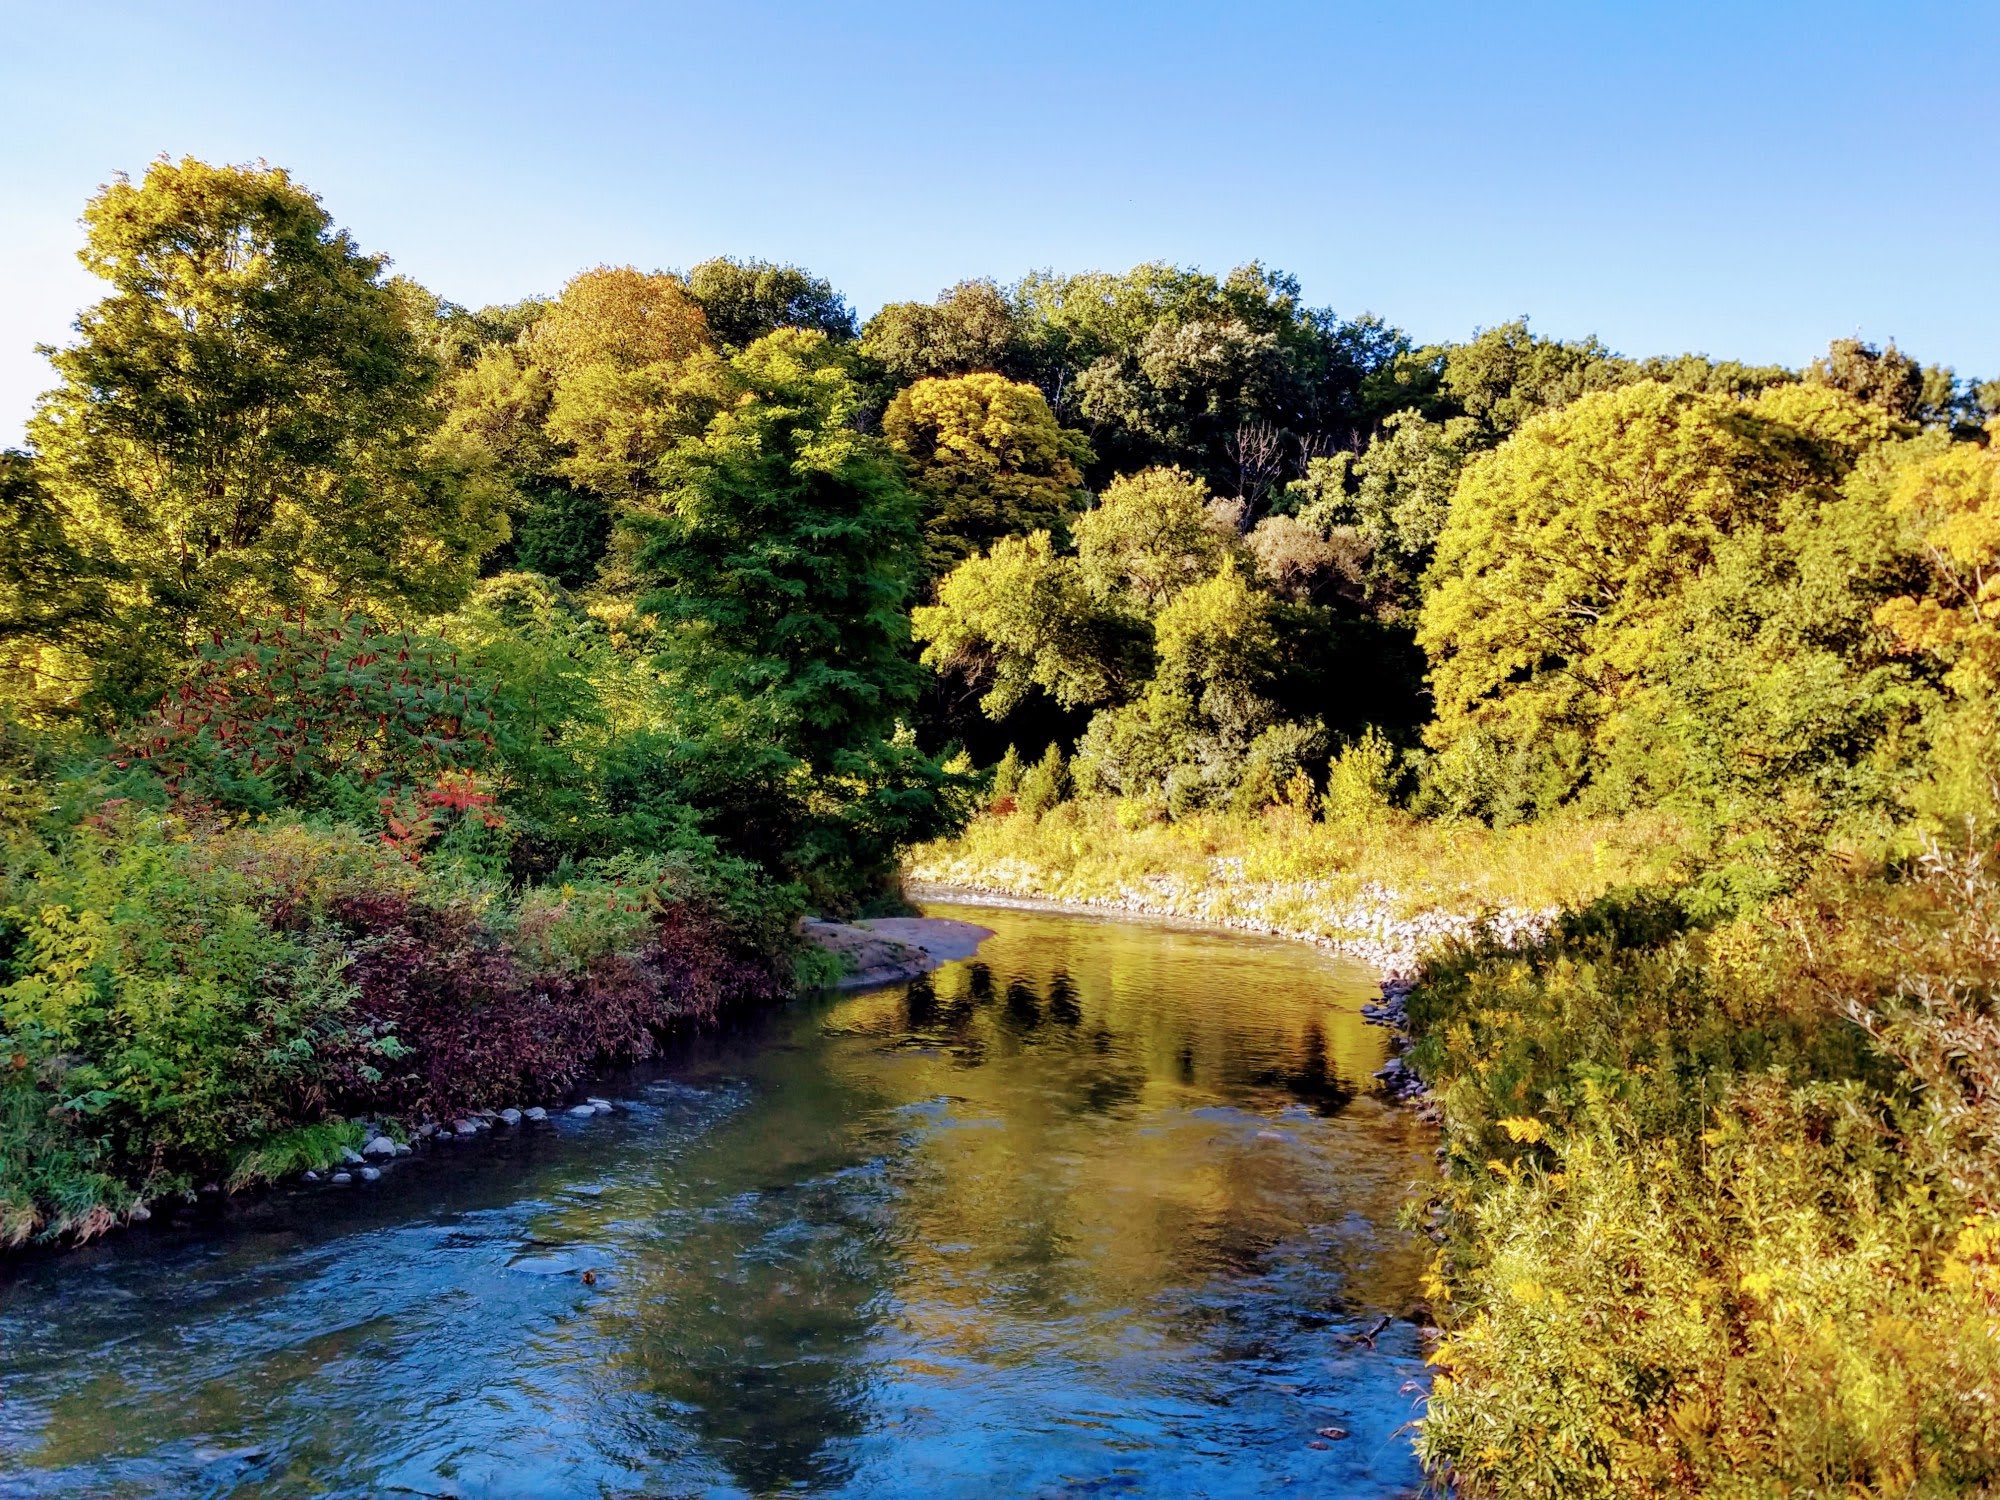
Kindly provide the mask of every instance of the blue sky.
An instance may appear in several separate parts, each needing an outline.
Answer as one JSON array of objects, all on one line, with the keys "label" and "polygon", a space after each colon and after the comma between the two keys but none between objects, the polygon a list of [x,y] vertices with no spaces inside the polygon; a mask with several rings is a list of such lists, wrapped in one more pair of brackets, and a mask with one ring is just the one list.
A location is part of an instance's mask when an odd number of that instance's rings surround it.
[{"label": "blue sky", "polygon": [[983,5],[708,3],[125,4],[0,0],[0,442],[12,442],[47,369],[31,345],[60,339],[95,286],[74,262],[79,208],[98,184],[163,152],[286,165],[369,247],[445,296],[473,305],[549,290],[592,263],[683,267],[717,252],[800,262],[834,281],[863,312],[973,275],[1125,267],[1148,258],[1226,269],[1252,257],[1296,272],[1313,302],[1386,316],[1420,338],[1458,337],[1521,313],[1555,335],[1595,333],[1628,354],[1682,350],[1799,364],[1841,334],[1886,340],[1966,373],[2000,374],[2000,202],[1990,164],[2000,136],[2000,4],[1681,3]]}]

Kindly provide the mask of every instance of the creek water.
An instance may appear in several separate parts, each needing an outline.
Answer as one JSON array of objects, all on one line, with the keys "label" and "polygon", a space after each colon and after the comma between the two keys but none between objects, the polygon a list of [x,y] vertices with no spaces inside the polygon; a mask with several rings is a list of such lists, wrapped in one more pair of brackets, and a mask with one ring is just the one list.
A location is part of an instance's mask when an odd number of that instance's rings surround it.
[{"label": "creek water", "polygon": [[1424,1248],[1394,1225],[1409,1186],[1430,1171],[1433,1140],[1421,1124],[1364,1092],[1385,1042],[1357,1013],[1372,991],[1367,971],[1301,945],[1134,922],[939,903],[926,909],[996,929],[977,957],[910,984],[791,1005],[695,1042],[627,1080],[618,1114],[507,1131],[398,1162],[378,1184],[282,1190],[214,1225],[145,1232],[0,1270],[0,1496],[303,1496],[1397,1496],[1418,1484],[1407,1432],[1424,1366],[1410,1310]]}]

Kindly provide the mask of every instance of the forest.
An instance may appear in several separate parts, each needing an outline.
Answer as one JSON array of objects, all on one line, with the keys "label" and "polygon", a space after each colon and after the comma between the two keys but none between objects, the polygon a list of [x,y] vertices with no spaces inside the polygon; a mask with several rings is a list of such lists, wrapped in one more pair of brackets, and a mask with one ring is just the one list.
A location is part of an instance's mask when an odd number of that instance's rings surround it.
[{"label": "forest", "polygon": [[356,1114],[407,1123],[560,1091],[608,1061],[647,1056],[671,1030],[827,977],[792,934],[800,916],[893,911],[911,850],[990,872],[1063,869],[1074,893],[1232,861],[1274,889],[1373,877],[1426,901],[1473,865],[1479,899],[1560,906],[1544,935],[1451,944],[1429,955],[1408,1001],[1413,1063],[1440,1110],[1445,1169],[1412,1214],[1437,1227],[1429,1311],[1444,1330],[1417,1449],[1462,1495],[1973,1494],[2000,1477],[2000,386],[1848,338],[1799,370],[1685,354],[1636,357],[1507,322],[1443,345],[1305,303],[1296,279],[1261,264],[977,278],[859,319],[836,288],[801,267],[719,257],[683,270],[586,269],[544,297],[472,310],[395,274],[282,169],[180,159],[110,183],[85,208],[83,262],[102,281],[0,481],[0,1246],[86,1240],[208,1185],[252,1189],[351,1147]]}]

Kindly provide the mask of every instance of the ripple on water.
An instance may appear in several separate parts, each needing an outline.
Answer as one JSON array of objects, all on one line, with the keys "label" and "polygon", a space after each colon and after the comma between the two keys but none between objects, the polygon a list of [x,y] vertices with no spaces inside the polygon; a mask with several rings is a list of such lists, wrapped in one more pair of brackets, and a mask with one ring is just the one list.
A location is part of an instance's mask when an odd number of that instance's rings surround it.
[{"label": "ripple on water", "polygon": [[979,956],[910,985],[795,1006],[626,1079],[617,1117],[481,1138],[406,1164],[364,1194],[275,1194],[257,1225],[155,1237],[16,1268],[0,1284],[0,1496],[609,1495],[987,1496],[1402,1494],[1418,1479],[1405,1432],[1424,1374],[1411,1307],[1423,1248],[1392,1228],[1409,1181],[1427,1171],[1432,1142],[1420,1124],[1350,1088],[1381,1064],[1382,1038],[1358,1017],[1367,977],[1307,948],[1084,918],[973,910],[997,934]]}]

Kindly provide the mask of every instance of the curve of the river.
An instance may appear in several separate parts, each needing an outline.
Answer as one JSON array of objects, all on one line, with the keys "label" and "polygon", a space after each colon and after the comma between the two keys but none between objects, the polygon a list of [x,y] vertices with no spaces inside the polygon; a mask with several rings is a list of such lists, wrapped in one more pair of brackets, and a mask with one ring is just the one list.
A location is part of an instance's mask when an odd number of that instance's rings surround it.
[{"label": "curve of the river", "polygon": [[1434,1139],[1419,1122],[1364,1092],[1385,1040],[1359,1018],[1368,972],[1299,944],[1073,915],[933,905],[996,930],[979,955],[912,984],[790,1006],[688,1047],[639,1078],[614,1116],[521,1129],[401,1162],[377,1185],[281,1191],[220,1227],[152,1233],[0,1270],[0,1496],[73,1497],[407,1495],[475,1497],[828,1496],[1401,1496],[1418,1484],[1407,1433],[1424,1367],[1410,1312],[1423,1248],[1394,1224],[1411,1184],[1430,1171]]}]

